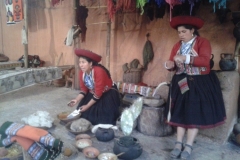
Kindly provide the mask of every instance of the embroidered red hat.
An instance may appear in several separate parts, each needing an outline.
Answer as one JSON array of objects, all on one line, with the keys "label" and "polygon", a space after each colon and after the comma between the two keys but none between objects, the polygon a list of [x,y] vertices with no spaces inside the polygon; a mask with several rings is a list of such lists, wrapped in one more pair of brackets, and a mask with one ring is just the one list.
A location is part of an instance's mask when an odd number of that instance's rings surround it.
[{"label": "embroidered red hat", "polygon": [[175,29],[178,29],[176,28],[180,25],[186,24],[187,25],[191,25],[195,27],[197,28],[195,29],[199,29],[204,25],[204,21],[200,18],[192,16],[176,16],[175,18],[174,16],[170,22],[170,26]]},{"label": "embroidered red hat", "polygon": [[93,61],[100,62],[101,60],[101,56],[91,51],[82,49],[75,49],[75,53],[78,57],[82,56],[87,57],[93,60]]}]

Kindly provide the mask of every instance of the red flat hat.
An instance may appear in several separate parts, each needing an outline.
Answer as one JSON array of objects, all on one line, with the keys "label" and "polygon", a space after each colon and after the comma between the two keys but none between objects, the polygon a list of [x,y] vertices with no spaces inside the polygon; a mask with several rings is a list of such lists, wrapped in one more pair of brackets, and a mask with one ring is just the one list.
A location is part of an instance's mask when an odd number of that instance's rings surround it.
[{"label": "red flat hat", "polygon": [[177,29],[178,26],[181,25],[185,24],[194,26],[195,27],[197,28],[195,29],[199,29],[204,25],[204,21],[200,18],[191,16],[176,16],[175,18],[174,16],[170,22],[170,26],[175,29]]},{"label": "red flat hat", "polygon": [[93,60],[93,61],[100,62],[101,60],[101,56],[97,54],[92,52],[92,51],[81,49],[75,49],[75,53],[78,57],[82,56],[87,57]]}]

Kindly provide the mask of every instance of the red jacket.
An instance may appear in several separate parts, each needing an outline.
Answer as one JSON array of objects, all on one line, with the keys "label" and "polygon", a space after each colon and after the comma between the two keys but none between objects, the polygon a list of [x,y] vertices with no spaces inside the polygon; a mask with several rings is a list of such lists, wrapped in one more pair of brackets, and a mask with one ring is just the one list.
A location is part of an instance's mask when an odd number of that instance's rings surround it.
[{"label": "red jacket", "polygon": [[109,77],[104,69],[98,66],[93,66],[92,71],[92,78],[94,82],[94,89],[92,90],[90,90],[85,86],[83,78],[85,73],[84,73],[80,70],[79,74],[80,86],[80,93],[85,94],[90,91],[92,94],[93,92],[93,99],[96,100],[100,99],[103,93],[107,91],[112,87],[113,83],[112,79],[110,78]]},{"label": "red jacket", "polygon": [[[190,57],[190,61],[189,65],[186,65],[188,68],[189,73],[186,74],[195,75],[199,75],[196,73],[193,72],[197,70],[200,72],[199,74],[208,74],[210,71],[210,65],[211,51],[211,47],[210,42],[206,39],[198,36],[195,41],[193,45],[193,46]],[[177,54],[180,54],[181,41],[179,41],[179,42],[175,44],[171,52],[171,54],[169,60],[173,61],[173,57]],[[179,68],[177,68],[177,71],[181,69]]]}]

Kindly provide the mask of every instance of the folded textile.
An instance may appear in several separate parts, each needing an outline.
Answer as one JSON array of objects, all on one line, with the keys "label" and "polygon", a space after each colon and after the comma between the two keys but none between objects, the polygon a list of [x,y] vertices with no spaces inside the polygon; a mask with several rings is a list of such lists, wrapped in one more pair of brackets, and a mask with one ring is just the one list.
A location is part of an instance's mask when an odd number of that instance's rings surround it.
[{"label": "folded textile", "polygon": [[63,142],[59,139],[54,138],[50,133],[42,129],[37,128],[27,125],[11,122],[7,121],[5,122],[4,122],[0,128],[1,139],[0,140],[0,147],[7,147],[11,146],[14,142],[16,142],[22,146],[24,150],[26,150],[33,159],[34,160],[47,160],[54,159],[60,154],[62,150]]}]

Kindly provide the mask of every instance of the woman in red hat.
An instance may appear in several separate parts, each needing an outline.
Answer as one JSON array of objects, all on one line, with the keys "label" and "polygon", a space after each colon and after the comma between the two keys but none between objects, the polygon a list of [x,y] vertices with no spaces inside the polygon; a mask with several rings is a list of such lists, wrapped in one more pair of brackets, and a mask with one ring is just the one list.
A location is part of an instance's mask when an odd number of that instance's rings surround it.
[{"label": "woman in red hat", "polygon": [[[214,72],[210,70],[211,45],[207,39],[200,37],[198,31],[204,24],[203,20],[199,18],[188,16],[177,16],[179,17],[174,17],[170,23],[171,27],[177,30],[180,41],[173,46],[169,60],[165,64],[166,68],[171,71],[176,71],[172,79],[167,106],[165,114],[168,118],[167,123],[177,128],[177,138],[174,149],[171,152],[171,157],[174,158],[188,159],[191,155],[193,142],[198,133],[199,129],[210,128],[223,124],[226,117],[225,109],[219,81]],[[187,135],[185,145],[183,145],[183,139],[186,132]]]},{"label": "woman in red hat", "polygon": [[93,125],[100,124],[111,124],[115,125],[117,119],[120,115],[119,110],[120,102],[120,95],[118,91],[117,87],[113,82],[110,75],[109,71],[105,67],[97,63],[101,61],[101,56],[98,55],[90,51],[81,49],[75,49],[75,53],[79,58],[79,64],[80,70],[79,74],[80,86],[80,93],[75,99],[71,100],[70,106],[74,106],[78,103],[77,109],[81,109],[81,118],[84,118],[90,121]]}]

